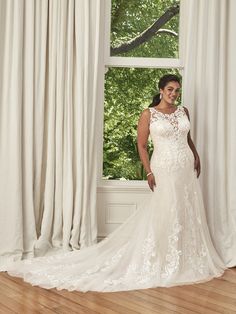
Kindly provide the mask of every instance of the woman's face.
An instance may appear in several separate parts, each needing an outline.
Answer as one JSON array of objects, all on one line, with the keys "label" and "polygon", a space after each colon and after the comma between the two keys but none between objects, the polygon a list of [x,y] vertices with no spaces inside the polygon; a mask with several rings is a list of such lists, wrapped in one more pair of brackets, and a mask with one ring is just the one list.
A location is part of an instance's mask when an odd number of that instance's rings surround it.
[{"label": "woman's face", "polygon": [[181,87],[179,83],[174,81],[172,81],[168,83],[167,84],[164,88],[165,89],[160,89],[160,93],[162,94],[162,99],[169,104],[172,105],[174,104],[176,100],[179,96]]}]

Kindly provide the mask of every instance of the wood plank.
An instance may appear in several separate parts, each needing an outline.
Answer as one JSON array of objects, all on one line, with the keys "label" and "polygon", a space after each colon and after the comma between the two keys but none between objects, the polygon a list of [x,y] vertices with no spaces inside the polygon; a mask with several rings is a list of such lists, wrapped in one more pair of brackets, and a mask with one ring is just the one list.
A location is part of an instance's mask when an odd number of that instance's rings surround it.
[{"label": "wood plank", "polygon": [[212,280],[203,284],[199,284],[199,286],[213,287],[211,288],[215,289],[227,292],[230,294],[231,292],[236,291],[236,284],[230,282],[223,279],[221,280]]},{"label": "wood plank", "polygon": [[[49,309],[53,309],[54,313],[59,313],[66,309],[68,314],[68,308],[69,308],[70,309],[69,313],[78,313],[78,311],[81,313],[86,313],[93,314],[98,312],[90,311],[84,307],[74,303],[70,302],[68,307],[68,301],[62,296],[58,295],[60,294],[55,293],[56,289],[51,289],[49,290],[38,287],[33,287],[29,284],[23,281],[18,278],[10,277],[10,281],[11,281],[15,284],[10,286],[17,292],[25,291],[27,295],[28,299],[32,297],[32,300],[35,300],[36,297],[38,302],[45,307],[44,310]],[[7,285],[7,278],[2,278],[1,282]],[[8,284],[9,286],[9,281]],[[33,294],[32,292],[33,289]]]},{"label": "wood plank", "polygon": [[114,311],[110,309],[109,310],[106,306],[99,304],[96,303],[98,302],[91,301],[86,299],[86,294],[92,293],[90,294],[96,294],[92,292],[83,293],[81,292],[71,292],[64,290],[60,290],[62,291],[57,291],[57,295],[58,294],[62,296],[68,300],[72,301],[85,307],[88,309],[95,311],[99,312],[97,313],[108,314],[113,314],[118,313]]},{"label": "wood plank", "polygon": [[11,314],[16,313],[16,312],[8,308],[2,304],[0,302],[0,314]]},{"label": "wood plank", "polygon": [[114,301],[114,302],[127,308],[127,309],[135,311],[135,313],[139,313],[141,314],[145,313],[146,314],[153,314],[153,310],[150,310],[146,308],[143,306],[142,307],[131,300],[129,296],[126,292],[121,292],[123,293],[116,292],[118,293],[105,293],[101,296],[102,300],[104,298],[108,300]]},{"label": "wood plank", "polygon": [[231,298],[236,299],[236,285],[235,283],[234,287],[230,286],[227,286],[231,283],[226,283],[226,286],[223,287],[222,283],[218,283],[213,286],[204,284],[205,285],[199,284],[198,287],[200,288],[207,291],[212,292],[212,291],[217,293],[218,294],[222,296],[226,296]]},{"label": "wood plank", "polygon": [[228,282],[232,282],[230,283],[236,284],[236,267],[228,269],[227,270],[224,274],[222,279],[227,281]]},{"label": "wood plank", "polygon": [[86,293],[84,297],[88,300],[105,307],[117,313],[134,314],[138,313],[137,312],[124,306],[124,304],[119,303],[115,302],[115,299],[111,298],[110,299],[106,298],[106,295],[109,294],[113,296],[118,292],[102,293],[93,293],[89,292],[91,293]]},{"label": "wood plank", "polygon": [[214,306],[212,307],[211,305],[206,307],[201,301],[187,297],[186,296],[180,289],[180,287],[175,288],[171,287],[172,288],[157,288],[152,290],[148,290],[144,291],[144,293],[156,296],[160,299],[170,303],[175,304],[177,305],[177,309],[175,311],[182,314],[186,311],[190,311],[190,313],[195,313],[214,314],[218,313],[222,314],[225,313],[229,313],[223,308],[218,306]]},{"label": "wood plank", "polygon": [[[135,295],[135,291],[129,291],[127,292],[120,292],[120,296],[121,300],[128,300],[133,303],[140,308],[140,312],[143,313],[150,312],[154,314],[156,313],[161,314],[165,313],[166,314],[172,314],[174,313],[166,309],[162,306],[154,303],[142,300],[137,296]],[[165,312],[163,311],[166,310]]]},{"label": "wood plank", "polygon": [[216,293],[214,298],[211,297],[210,292],[204,292],[204,293],[199,289],[201,288],[196,288],[191,285],[192,286],[180,287],[172,287],[167,293],[170,295],[179,297],[182,300],[187,300],[193,304],[195,305],[204,307],[205,311],[205,312],[202,313],[212,313],[213,310],[213,312],[222,314],[223,313],[228,313],[229,310],[234,311],[232,310],[236,310],[236,306],[230,305],[229,306],[226,302],[224,303],[218,300],[218,296]]},{"label": "wood plank", "polygon": [[206,296],[209,301],[210,302],[218,306],[222,306],[230,310],[234,310],[236,307],[236,299],[228,296],[223,296],[214,291],[207,291],[197,286],[191,286],[188,288],[188,292],[202,297],[206,299]]},{"label": "wood plank", "polygon": [[53,301],[46,297],[40,294],[39,292],[41,288],[36,287],[32,289],[32,286],[24,282],[21,284],[11,280],[10,281],[5,278],[1,278],[1,283],[5,290],[9,290],[10,289],[17,295],[19,299],[27,297],[27,300],[32,301],[34,302],[36,297],[37,298],[37,302],[44,307],[52,309],[52,308],[57,307],[58,307],[58,302]]},{"label": "wood plank", "polygon": [[[196,309],[200,313],[204,313],[202,312],[206,309],[204,307],[198,306],[197,306],[193,304],[187,300],[182,300],[177,296],[170,296],[168,293],[170,288],[167,289],[169,290],[159,290],[162,288],[158,288],[154,289],[151,289],[143,290],[142,294],[143,293],[155,298],[157,303],[160,304],[176,313],[184,314],[188,314],[195,313]],[[207,314],[214,314],[216,313],[212,311]]]},{"label": "wood plank", "polygon": [[70,306],[61,306],[56,309],[54,309],[55,313],[62,314],[91,314],[98,313],[80,306],[77,305],[77,308],[73,311],[72,311]]},{"label": "wood plank", "polygon": [[236,268],[227,270],[223,276],[204,283],[167,288],[160,288],[120,292],[103,293],[93,292],[84,293],[76,291],[70,292],[65,290],[45,289],[35,286],[34,287],[24,281],[20,278],[12,277],[5,273],[0,273],[0,313],[35,314],[39,313],[46,314],[72,314],[76,313],[85,314],[94,314],[98,313],[103,314],[157,314],[172,314],[176,313],[183,314],[231,314],[236,313]]},{"label": "wood plank", "polygon": [[38,309],[39,310],[45,309],[44,308],[35,302],[31,302],[27,299],[22,299],[20,294],[15,292],[13,292],[2,285],[0,285],[0,304],[2,304],[9,309],[16,313],[30,313],[34,312],[35,313],[39,313]]},{"label": "wood plank", "polygon": [[[64,311],[68,314],[68,307],[69,309],[69,313],[81,313],[85,313],[94,314],[99,312],[91,310],[77,303],[70,300],[69,301],[62,295],[60,295],[56,289],[49,289],[49,290],[34,286],[33,288],[29,283],[25,282],[18,278],[13,277],[7,278],[2,277],[0,281],[1,282],[7,285],[10,281],[14,283],[14,285],[10,284],[14,290],[15,291],[20,291],[25,288],[28,292],[27,293],[28,297],[30,294],[29,290],[34,290],[34,292],[37,296],[37,301],[42,303],[43,305],[49,307],[47,308],[53,309],[55,313],[60,313]],[[67,312],[65,311],[67,308]]]}]

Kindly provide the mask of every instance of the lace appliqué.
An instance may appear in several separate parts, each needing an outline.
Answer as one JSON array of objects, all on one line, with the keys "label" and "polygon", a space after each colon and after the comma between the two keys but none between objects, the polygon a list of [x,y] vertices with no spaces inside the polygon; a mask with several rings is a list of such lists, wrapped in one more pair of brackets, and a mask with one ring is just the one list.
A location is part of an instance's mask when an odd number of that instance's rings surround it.
[{"label": "lace appliqu\u00e9", "polygon": [[173,230],[171,235],[168,238],[168,251],[166,256],[166,260],[167,264],[164,267],[164,269],[160,276],[163,278],[167,278],[171,275],[178,270],[180,262],[180,256],[182,255],[182,251],[177,249],[178,239],[179,241],[178,233],[182,230],[182,226],[181,226],[176,217],[176,220],[173,226]]},{"label": "lace appliqu\u00e9", "polygon": [[177,218],[173,226],[172,232],[168,239],[168,248],[166,256],[164,261],[164,265],[160,266],[160,257],[157,256],[158,248],[154,237],[154,233],[150,231],[146,239],[144,240],[142,249],[143,261],[141,264],[135,263],[130,263],[123,277],[116,279],[104,280],[105,284],[112,286],[117,285],[124,285],[129,283],[132,278],[136,282],[137,286],[151,282],[159,277],[167,278],[177,271],[179,267],[180,261],[181,251],[177,249],[178,237],[178,233],[182,230],[182,226],[178,223]]},{"label": "lace appliqu\u00e9", "polygon": [[[190,201],[189,193],[189,188],[185,184],[184,188],[184,192],[185,212],[185,219],[186,229],[185,231],[187,235],[185,239],[185,257],[186,261],[191,267],[195,271],[201,274],[203,274],[208,271],[207,266],[208,265],[207,260],[207,253],[204,245],[203,244],[203,240],[201,234],[201,219],[198,212],[195,210],[194,212],[193,206]],[[197,195],[193,192],[194,197]]]},{"label": "lace appliqu\u00e9", "polygon": [[164,169],[169,172],[177,170],[181,168],[185,168],[187,164],[193,164],[193,155],[189,147],[187,140],[187,135],[190,128],[190,124],[183,107],[179,106],[173,113],[169,114],[165,114],[159,111],[154,108],[150,108],[150,130],[151,136],[154,142],[155,149],[153,154],[156,168],[160,168]]},{"label": "lace appliqu\u00e9", "polygon": [[178,120],[177,118],[182,116],[186,113],[185,112],[183,108],[184,107],[178,106],[176,110],[173,112],[169,114],[165,113],[163,113],[154,108],[149,108],[151,116],[150,117],[150,124],[160,119],[163,119],[167,121],[172,125],[174,130],[177,131],[178,129]]},{"label": "lace appliqu\u00e9", "polygon": [[104,264],[100,265],[102,266],[97,265],[92,268],[88,270],[83,274],[80,276],[83,278],[89,277],[89,276],[98,272],[104,272],[108,271],[117,264],[118,264],[121,259],[124,255],[127,249],[129,242],[127,242],[124,246],[119,249],[116,253],[107,260],[106,260]]},{"label": "lace appliqu\u00e9", "polygon": [[130,282],[131,278],[136,278],[133,280],[135,280],[137,284],[144,284],[155,278],[155,277],[159,270],[158,263],[153,260],[156,256],[156,245],[153,232],[150,231],[146,239],[144,240],[142,248],[142,257],[143,255],[142,263],[136,263],[134,262],[129,264],[126,271],[123,276],[117,279],[104,280],[105,284],[110,285],[116,285],[125,284]]},{"label": "lace appliqu\u00e9", "polygon": [[191,151],[189,151],[189,148],[185,148],[187,149],[184,149],[172,152],[172,151],[163,151],[158,154],[160,155],[156,158],[156,162],[155,164],[156,168],[161,168],[166,170],[164,171],[171,172],[182,168],[184,168],[188,165],[193,165],[193,157]]}]

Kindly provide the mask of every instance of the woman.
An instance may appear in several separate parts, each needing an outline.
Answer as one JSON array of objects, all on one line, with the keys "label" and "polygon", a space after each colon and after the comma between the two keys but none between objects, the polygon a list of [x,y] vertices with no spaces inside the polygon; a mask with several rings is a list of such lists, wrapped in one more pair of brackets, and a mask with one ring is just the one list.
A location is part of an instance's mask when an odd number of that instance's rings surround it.
[{"label": "woman", "polygon": [[[198,180],[200,172],[200,163],[198,155],[190,136],[190,123],[187,109],[181,106],[176,107],[174,103],[179,95],[180,81],[176,75],[167,75],[162,77],[159,83],[160,94],[155,97],[150,108],[143,111],[138,124],[138,146],[141,160],[147,173],[148,183],[152,192],[148,200],[144,201],[141,207],[120,227],[101,242],[88,248],[49,257],[42,257],[14,263],[8,270],[10,275],[19,276],[34,285],[38,285],[45,288],[52,288],[84,291],[121,291],[162,286],[163,287],[201,282],[222,275],[225,267],[212,244],[207,226],[202,198]],[[148,158],[147,143],[149,132],[153,142],[154,150],[150,163]]]}]

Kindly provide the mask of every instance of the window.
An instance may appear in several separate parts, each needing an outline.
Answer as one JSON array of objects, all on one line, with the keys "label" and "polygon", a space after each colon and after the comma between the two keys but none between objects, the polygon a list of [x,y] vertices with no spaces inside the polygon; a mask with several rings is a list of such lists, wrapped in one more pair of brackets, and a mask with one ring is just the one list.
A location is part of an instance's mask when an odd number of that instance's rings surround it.
[{"label": "window", "polygon": [[[166,73],[173,73],[177,74],[182,67],[179,56],[179,11],[180,1],[176,0],[133,0],[129,1],[117,0],[108,1],[107,11],[109,12],[106,29],[111,31],[106,33],[106,51],[105,64],[106,68],[105,81],[104,122],[103,172],[103,179],[122,180],[141,180],[146,179],[144,171],[139,158],[136,142],[136,132],[138,119],[142,110],[148,107],[157,91],[156,85],[160,77]],[[150,143],[149,150],[151,155],[152,147]]]},{"label": "window", "polygon": [[165,0],[133,0],[129,1],[117,0],[112,0],[110,31],[110,43],[111,45],[110,54],[125,57],[144,57],[167,58],[178,58],[178,48],[179,44],[178,40],[179,26],[179,1]]}]

